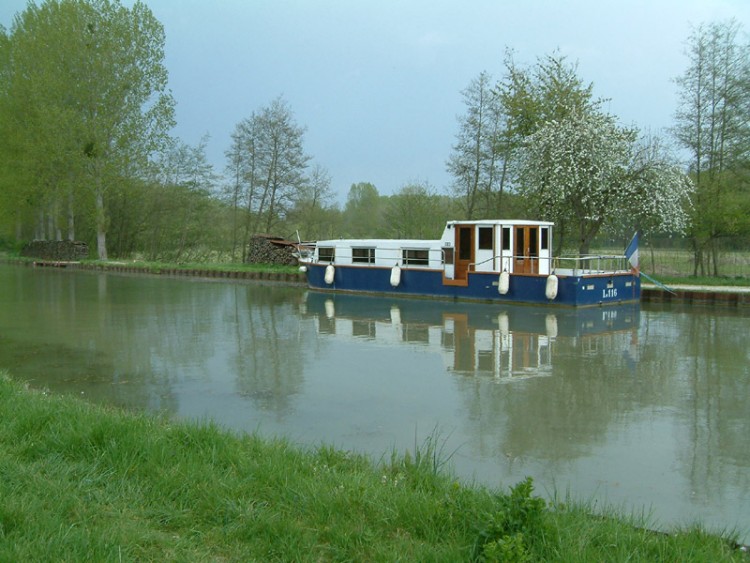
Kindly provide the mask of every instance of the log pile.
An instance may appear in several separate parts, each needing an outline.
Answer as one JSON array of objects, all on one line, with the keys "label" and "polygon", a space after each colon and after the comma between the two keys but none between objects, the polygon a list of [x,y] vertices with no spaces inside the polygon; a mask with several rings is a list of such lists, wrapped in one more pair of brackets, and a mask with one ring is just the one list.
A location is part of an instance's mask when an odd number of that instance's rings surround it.
[{"label": "log pile", "polygon": [[268,235],[256,235],[250,240],[246,259],[246,263],[263,264],[295,265],[299,262],[294,254],[297,247],[297,243]]},{"label": "log pile", "polygon": [[88,247],[87,243],[78,241],[57,241],[35,240],[26,244],[21,251],[21,256],[53,261],[76,261],[88,258]]}]

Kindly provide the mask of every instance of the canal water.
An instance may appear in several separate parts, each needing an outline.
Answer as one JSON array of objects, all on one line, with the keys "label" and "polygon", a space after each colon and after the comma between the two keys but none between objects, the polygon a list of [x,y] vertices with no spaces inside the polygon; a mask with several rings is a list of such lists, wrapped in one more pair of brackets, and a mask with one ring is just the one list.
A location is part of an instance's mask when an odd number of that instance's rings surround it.
[{"label": "canal water", "polygon": [[647,304],[581,311],[320,294],[296,286],[46,269],[0,265],[0,367],[35,387],[140,411],[158,411],[178,419],[212,419],[231,429],[284,437],[303,445],[328,444],[368,454],[376,460],[432,442],[447,465],[460,479],[504,489],[531,475],[541,496],[584,500],[594,506],[648,514],[655,529],[701,523],[713,531],[738,529],[742,543],[750,541],[750,310]]}]

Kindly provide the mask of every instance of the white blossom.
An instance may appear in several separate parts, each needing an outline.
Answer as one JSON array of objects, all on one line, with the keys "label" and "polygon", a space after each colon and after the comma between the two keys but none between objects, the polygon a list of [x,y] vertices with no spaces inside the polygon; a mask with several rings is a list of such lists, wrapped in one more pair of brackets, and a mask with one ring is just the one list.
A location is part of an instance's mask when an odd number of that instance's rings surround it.
[{"label": "white blossom", "polygon": [[587,252],[591,241],[603,226],[611,222],[621,224],[629,217],[633,228],[647,226],[654,229],[679,232],[685,228],[687,217],[684,207],[692,187],[686,176],[658,152],[638,147],[636,130],[618,126],[613,117],[596,111],[581,113],[574,112],[562,120],[548,122],[529,137],[522,157],[520,193],[528,200],[537,204],[540,218],[566,222],[578,227],[578,240],[581,252]]}]

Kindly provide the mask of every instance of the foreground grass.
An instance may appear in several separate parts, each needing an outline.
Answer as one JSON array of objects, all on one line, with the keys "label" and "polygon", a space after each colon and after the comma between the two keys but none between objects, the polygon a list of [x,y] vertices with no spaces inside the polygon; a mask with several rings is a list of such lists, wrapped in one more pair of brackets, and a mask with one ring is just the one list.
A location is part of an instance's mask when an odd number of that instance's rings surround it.
[{"label": "foreground grass", "polygon": [[717,538],[695,529],[670,535],[648,532],[627,519],[592,517],[583,506],[552,506],[533,495],[529,480],[514,487],[508,495],[461,485],[439,469],[441,463],[429,442],[418,452],[373,465],[367,458],[324,447],[306,451],[282,441],[228,433],[210,424],[179,424],[90,405],[78,400],[34,392],[0,374],[0,561],[60,560],[321,561],[544,561],[744,561],[742,553],[732,547],[730,538]]}]

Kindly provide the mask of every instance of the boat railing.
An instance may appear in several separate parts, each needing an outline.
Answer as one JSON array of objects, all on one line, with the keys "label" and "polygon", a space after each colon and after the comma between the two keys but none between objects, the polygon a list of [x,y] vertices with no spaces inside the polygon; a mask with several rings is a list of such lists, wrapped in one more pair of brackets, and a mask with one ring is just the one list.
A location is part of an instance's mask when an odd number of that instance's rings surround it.
[{"label": "boat railing", "polygon": [[600,274],[626,272],[631,270],[628,260],[624,255],[563,255],[553,258],[552,266],[552,270],[558,273],[563,273],[573,275]]},{"label": "boat railing", "polygon": [[563,255],[555,257],[535,257],[502,254],[493,256],[482,261],[469,264],[469,271],[477,271],[477,267],[490,263],[495,263],[507,260],[514,262],[522,260],[533,260],[541,263],[548,262],[549,268],[541,270],[568,275],[590,275],[612,273],[627,272],[631,270],[630,264],[624,255],[601,255],[597,254],[585,255]]},{"label": "boat railing", "polygon": [[[550,257],[511,255],[503,253],[469,264],[468,270],[472,272],[481,271],[483,265],[490,263],[495,264],[510,264],[509,271],[513,271],[517,263],[523,260],[535,261],[538,265],[533,268],[534,272],[547,272],[565,275],[591,275],[628,272],[632,269],[625,255],[592,254],[586,255],[573,254]],[[437,267],[454,263],[446,254],[445,249],[415,247],[391,248],[378,248],[376,256],[374,247],[371,254],[355,255],[358,248],[337,249],[336,259],[343,259],[345,263],[352,264],[373,265],[426,266]],[[405,253],[411,250],[425,252],[428,255],[410,257]],[[314,255],[310,252],[304,257],[311,261]],[[328,263],[328,260],[318,258],[318,263]],[[299,246],[299,253],[303,255],[303,248]],[[439,251],[440,259],[433,253]]]}]

